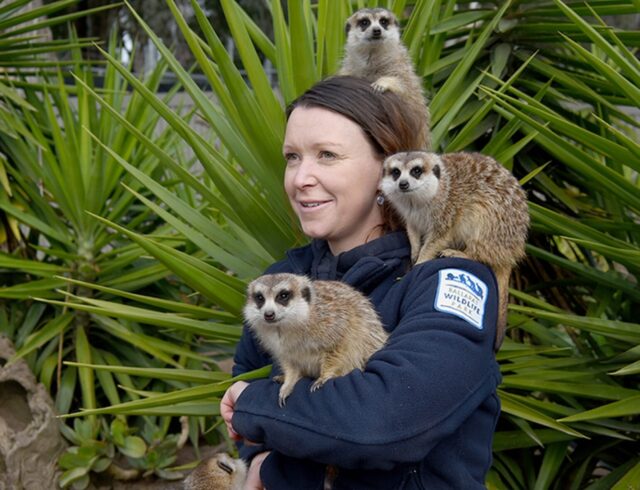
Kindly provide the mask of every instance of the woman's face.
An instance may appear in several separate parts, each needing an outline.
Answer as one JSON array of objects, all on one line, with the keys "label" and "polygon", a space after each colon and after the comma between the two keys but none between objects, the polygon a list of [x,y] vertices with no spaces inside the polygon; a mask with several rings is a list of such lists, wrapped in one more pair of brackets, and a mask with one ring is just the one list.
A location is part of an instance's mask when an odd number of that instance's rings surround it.
[{"label": "woman's face", "polygon": [[292,207],[299,218],[304,233],[311,238],[326,239],[334,256],[364,243],[369,239],[380,235],[381,229],[376,227],[383,223],[381,208],[376,203],[377,188],[382,174],[381,157],[376,153],[359,126],[348,118],[326,109],[314,107],[298,107],[291,113],[287,125],[283,148],[286,164],[284,185]]}]

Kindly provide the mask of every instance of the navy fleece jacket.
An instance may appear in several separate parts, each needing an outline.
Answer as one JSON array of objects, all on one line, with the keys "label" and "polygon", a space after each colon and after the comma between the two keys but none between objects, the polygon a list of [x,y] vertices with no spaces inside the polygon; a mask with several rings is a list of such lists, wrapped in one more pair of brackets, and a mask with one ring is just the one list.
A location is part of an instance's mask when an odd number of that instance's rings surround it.
[{"label": "navy fleece jacket", "polygon": [[[393,233],[335,257],[324,242],[317,241],[308,246],[290,251],[287,258],[271,267],[267,272],[290,272],[307,275],[312,278],[342,280],[359,289],[370,297],[390,335],[387,345],[371,357],[364,371],[357,370],[328,382],[319,390],[310,393],[310,378],[299,381],[283,408],[278,405],[279,385],[270,379],[253,381],[238,399],[232,422],[235,430],[248,440],[263,443],[259,450],[272,450],[271,454],[262,464],[261,477],[267,490],[287,490],[322,489],[326,464],[339,467],[334,489],[467,489],[484,488],[484,479],[491,464],[492,437],[500,409],[496,391],[500,376],[493,350],[497,312],[497,289],[494,275],[486,266],[465,259],[439,259],[418,265],[407,272],[410,249],[404,233]],[[260,348],[249,330],[245,330],[235,356],[234,375],[266,365],[272,361]],[[247,448],[244,457],[258,450]],[[272,376],[280,371],[276,365]]]}]

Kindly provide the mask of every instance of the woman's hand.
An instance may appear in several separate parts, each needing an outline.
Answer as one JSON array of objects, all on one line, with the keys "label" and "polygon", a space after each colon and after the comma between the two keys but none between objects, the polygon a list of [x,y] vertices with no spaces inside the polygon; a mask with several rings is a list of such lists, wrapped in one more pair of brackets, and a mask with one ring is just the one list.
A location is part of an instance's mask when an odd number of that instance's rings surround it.
[{"label": "woman's hand", "polygon": [[[237,400],[249,383],[239,381],[230,386],[225,393],[221,401],[220,410],[221,415],[225,423],[230,438],[237,441],[242,441],[243,437],[234,430],[232,426],[232,418],[234,413]],[[252,460],[247,473],[247,478],[244,485],[243,490],[264,490],[260,477],[260,469],[262,463],[270,452],[263,452],[256,455]],[[244,440],[245,444],[253,444],[249,441]]]},{"label": "woman's hand", "polygon": [[244,438],[235,432],[232,426],[232,418],[234,413],[236,402],[240,395],[249,384],[243,381],[238,381],[229,387],[222,398],[220,406],[220,413],[225,423],[230,438],[238,442]]},{"label": "woman's hand", "polygon": [[268,452],[262,452],[255,456],[251,462],[243,490],[264,490],[264,487],[260,478],[260,470],[263,460],[271,453],[267,451]]}]

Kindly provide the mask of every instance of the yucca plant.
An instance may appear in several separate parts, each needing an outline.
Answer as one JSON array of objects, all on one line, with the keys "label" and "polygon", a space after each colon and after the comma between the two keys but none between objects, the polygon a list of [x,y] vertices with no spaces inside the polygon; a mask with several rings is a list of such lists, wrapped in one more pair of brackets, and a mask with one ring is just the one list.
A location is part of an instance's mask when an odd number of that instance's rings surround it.
[{"label": "yucca plant", "polygon": [[[62,0],[34,6],[32,0],[16,0],[3,3],[0,7],[0,89],[0,132],[9,136],[17,137],[13,114],[9,107],[14,106],[21,110],[34,111],[24,99],[19,89],[24,84],[18,77],[35,76],[45,70],[65,64],[57,58],[56,54],[67,52],[73,48],[80,48],[91,43],[87,40],[53,40],[46,34],[52,26],[71,21],[81,16],[95,14],[109,8],[108,6],[65,15],[61,12],[71,5],[77,4],[79,0]],[[20,235],[19,221],[0,210],[0,249],[13,249],[18,245]],[[0,191],[12,196],[11,184],[6,171],[6,158],[0,154]]]},{"label": "yucca plant", "polygon": [[[126,376],[63,365],[64,361],[119,365],[123,363],[151,367],[184,367],[189,359],[207,363],[210,369],[218,369],[213,361],[188,349],[189,339],[180,333],[161,340],[133,325],[95,317],[66,305],[70,298],[91,298],[95,290],[84,287],[82,281],[128,292],[133,299],[139,291],[163,296],[163,306],[180,300],[179,307],[193,314],[210,317],[217,314],[181,296],[190,292],[171,278],[171,271],[148,256],[144,248],[112,231],[94,214],[120,222],[141,233],[169,234],[170,227],[149,208],[137,205],[134,193],[149,194],[116,160],[126,158],[136,169],[168,187],[178,197],[194,204],[193,191],[184,187],[174,173],[161,166],[156,156],[141,149],[140,138],[152,139],[181,172],[186,172],[194,160],[169,127],[159,125],[160,117],[137,92],[129,92],[126,81],[111,64],[103,72],[99,89],[91,69],[81,58],[77,48],[72,51],[72,70],[50,69],[34,82],[16,71],[5,80],[20,89],[21,102],[9,101],[4,107],[4,119],[13,131],[0,133],[0,151],[4,156],[7,191],[0,193],[0,208],[11,221],[22,226],[13,228],[13,245],[0,254],[0,334],[8,335],[17,346],[16,358],[25,358],[41,382],[53,392],[57,410],[60,414],[137,399],[136,388]],[[74,446],[60,461],[66,471],[60,484],[81,488],[89,483],[89,470],[117,469],[111,462],[121,454],[131,459],[135,467],[167,476],[174,476],[149,458],[167,434],[168,419],[146,419],[137,423],[146,441],[123,419],[116,424],[92,416],[72,427],[62,426],[63,433]],[[167,67],[161,62],[141,85],[155,94]],[[174,236],[167,248],[184,247],[185,240]],[[114,57],[118,51],[114,36],[108,50]],[[189,111],[179,106],[174,109],[190,121]],[[135,390],[121,395],[115,383]],[[164,96],[173,100],[179,85]],[[163,458],[166,462],[175,457],[175,440],[172,453]],[[138,129],[133,135],[121,121]],[[92,97],[100,92],[103,106]],[[220,318],[227,322],[231,315],[219,313]],[[109,145],[109,152],[92,138]],[[228,335],[233,341],[239,336],[233,331]]]},{"label": "yucca plant", "polygon": [[[431,100],[433,140],[438,151],[476,150],[494,156],[518,176],[529,193],[532,224],[528,258],[515,277],[507,340],[498,355],[504,375],[500,393],[504,410],[495,439],[495,462],[487,483],[490,488],[624,488],[638,480],[640,461],[638,446],[640,327],[635,317],[640,299],[637,287],[639,267],[638,229],[640,148],[637,136],[638,122],[627,110],[640,108],[640,66],[634,52],[640,43],[639,33],[619,31],[602,21],[601,15],[638,12],[632,1],[602,0],[597,2],[525,1],[482,3],[447,0],[374,2],[391,8],[405,22],[404,37]],[[280,151],[284,125],[283,107],[313,82],[336,71],[342,49],[344,20],[357,5],[329,0],[288,2],[286,16],[279,1],[270,2],[275,39],[267,38],[234,0],[221,1],[238,52],[239,62],[232,60],[196,0],[192,2],[201,30],[190,30],[172,0],[167,2],[215,96],[215,102],[203,93],[150,30],[146,30],[216,136],[216,143],[202,137],[109,53],[104,53],[107,60],[192,149],[205,170],[200,178],[180,171],[153,138],[139,138],[144,151],[181,178],[184,186],[203,200],[194,205],[158,179],[137,169],[133,162],[95,134],[107,152],[162,204],[144,196],[140,189],[132,192],[149,210],[167,222],[173,231],[165,236],[151,236],[107,214],[96,217],[136,243],[181,278],[189,289],[229,313],[226,320],[238,322],[244,283],[302,239],[287,209],[281,185],[283,166]],[[140,324],[165,327],[161,334],[193,340],[194,352],[220,351],[232,338],[222,319],[173,303],[82,283],[95,293],[94,298],[74,297],[73,308],[88,312],[95,321],[140,328]],[[198,415],[201,428],[208,415],[217,415],[217,401],[230,380],[199,369],[156,369],[130,363],[122,367],[92,366],[99,372],[126,374],[137,389],[147,386],[147,378],[181,382],[191,386],[177,391],[147,390],[140,399],[84,413]],[[278,94],[272,89],[261,65],[266,57],[277,68]],[[177,241],[189,243],[191,254],[170,246]],[[137,136],[137,129],[122,119],[123,126]],[[131,298],[147,308],[122,304]],[[97,298],[102,293],[122,298]],[[107,101],[95,94],[103,108]]]}]

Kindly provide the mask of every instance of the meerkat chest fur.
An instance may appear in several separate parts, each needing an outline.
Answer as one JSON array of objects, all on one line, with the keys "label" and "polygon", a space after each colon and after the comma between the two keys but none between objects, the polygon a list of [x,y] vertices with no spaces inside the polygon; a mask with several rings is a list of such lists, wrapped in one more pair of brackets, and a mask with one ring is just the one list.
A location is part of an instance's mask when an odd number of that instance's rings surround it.
[{"label": "meerkat chest fur", "polygon": [[370,81],[374,81],[380,77],[389,75],[402,76],[405,71],[404,68],[410,65],[408,54],[404,46],[397,41],[390,39],[376,45],[362,44],[357,44],[353,46],[347,45],[342,73],[365,78]]}]

